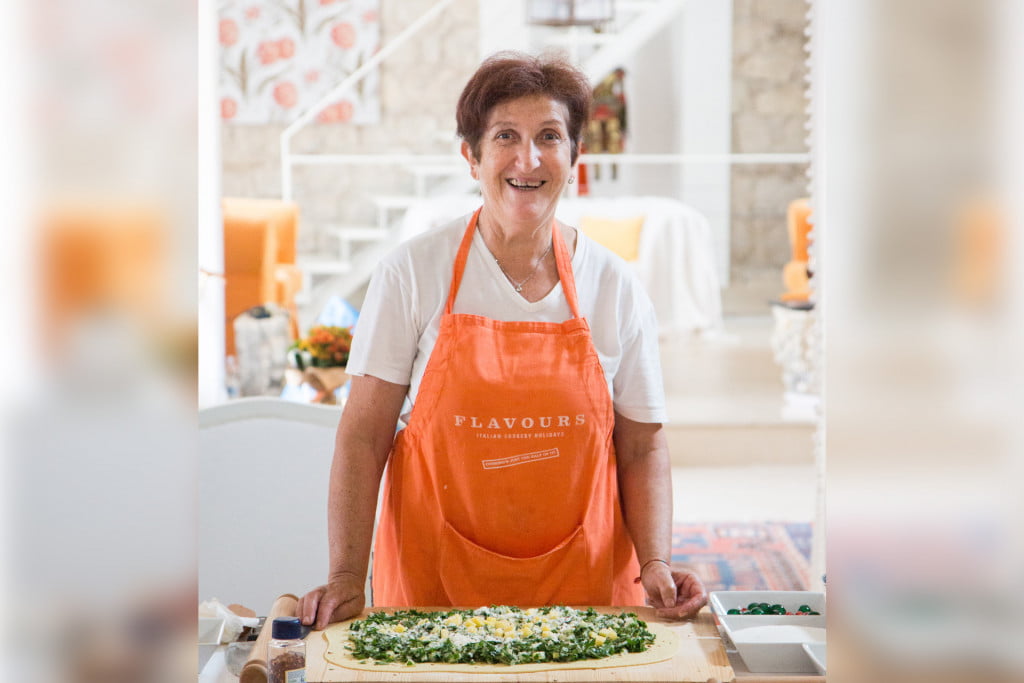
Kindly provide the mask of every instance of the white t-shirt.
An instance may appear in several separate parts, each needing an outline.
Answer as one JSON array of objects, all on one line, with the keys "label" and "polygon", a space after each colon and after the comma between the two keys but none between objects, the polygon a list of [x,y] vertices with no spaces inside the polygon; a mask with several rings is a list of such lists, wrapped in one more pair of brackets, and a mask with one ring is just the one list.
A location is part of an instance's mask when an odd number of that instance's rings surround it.
[{"label": "white t-shirt", "polygon": [[[423,373],[436,341],[452,275],[455,257],[469,220],[467,216],[404,242],[382,260],[373,274],[355,331],[347,369],[349,375],[370,375],[386,381],[409,386],[408,401],[401,420],[407,424]],[[587,321],[605,374],[615,411],[636,422],[659,423],[666,419],[658,343],[657,325],[653,305],[638,279],[622,259],[577,231],[577,242],[572,261],[581,314]],[[562,322],[572,317],[560,282],[543,299],[531,303],[515,292],[476,230],[453,312],[477,315],[504,321]]]}]

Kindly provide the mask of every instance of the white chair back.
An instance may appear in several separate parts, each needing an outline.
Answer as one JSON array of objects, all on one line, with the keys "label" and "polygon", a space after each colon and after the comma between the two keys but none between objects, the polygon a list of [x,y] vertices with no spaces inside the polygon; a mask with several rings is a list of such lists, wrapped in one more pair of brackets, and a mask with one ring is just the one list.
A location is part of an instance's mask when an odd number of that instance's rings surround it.
[{"label": "white chair back", "polygon": [[199,547],[198,588],[200,601],[216,598],[224,604],[239,603],[265,616],[275,599],[284,592],[300,595],[325,581],[328,570],[327,529],[327,492],[336,428],[341,412],[337,406],[320,406],[259,397],[241,399],[199,410]]}]

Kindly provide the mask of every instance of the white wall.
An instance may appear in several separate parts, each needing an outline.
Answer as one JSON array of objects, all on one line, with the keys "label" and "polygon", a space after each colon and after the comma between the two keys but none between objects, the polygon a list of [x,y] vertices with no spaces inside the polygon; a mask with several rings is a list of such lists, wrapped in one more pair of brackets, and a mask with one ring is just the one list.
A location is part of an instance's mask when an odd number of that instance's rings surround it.
[{"label": "white wall", "polygon": [[[682,89],[682,73],[677,40],[682,25],[680,16],[659,31],[624,64],[627,105],[627,129],[626,152],[631,153],[663,154],[682,152],[679,123]],[[677,196],[679,184],[680,170],[678,165],[620,166],[621,181],[613,193],[619,195],[656,195]],[[599,182],[595,189],[602,191],[606,185]]]},{"label": "white wall", "polygon": [[503,0],[499,2],[485,0],[478,3],[479,9],[479,55],[481,59],[500,50],[530,51],[530,33],[525,22],[526,10],[526,0]]},{"label": "white wall", "polygon": [[[719,0],[690,0],[685,7],[676,40],[681,50],[681,115],[679,122],[683,152],[697,154],[725,154],[731,152],[732,3]],[[716,244],[720,281],[724,287],[729,284],[730,242],[730,166],[726,164],[691,164],[682,168],[680,188],[682,200],[702,212],[709,219]]]}]

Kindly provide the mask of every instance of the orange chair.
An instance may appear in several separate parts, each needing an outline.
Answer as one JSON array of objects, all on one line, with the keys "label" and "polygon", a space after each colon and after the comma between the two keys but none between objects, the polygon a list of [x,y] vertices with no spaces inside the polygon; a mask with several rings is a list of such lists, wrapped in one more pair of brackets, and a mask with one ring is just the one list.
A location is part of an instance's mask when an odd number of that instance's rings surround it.
[{"label": "orange chair", "polygon": [[225,301],[226,354],[235,354],[233,324],[233,319],[251,307],[271,303],[277,304],[289,312],[292,339],[297,338],[299,333],[295,297],[302,285],[302,273],[295,264],[299,211],[296,203],[273,199],[223,198]]},{"label": "orange chair", "polygon": [[791,260],[784,265],[782,276],[786,291],[779,297],[786,302],[805,302],[809,300],[810,294],[809,281],[810,277],[808,248],[810,241],[809,234],[811,227],[809,220],[811,209],[808,198],[800,198],[789,203],[787,214],[788,234],[791,250]]}]

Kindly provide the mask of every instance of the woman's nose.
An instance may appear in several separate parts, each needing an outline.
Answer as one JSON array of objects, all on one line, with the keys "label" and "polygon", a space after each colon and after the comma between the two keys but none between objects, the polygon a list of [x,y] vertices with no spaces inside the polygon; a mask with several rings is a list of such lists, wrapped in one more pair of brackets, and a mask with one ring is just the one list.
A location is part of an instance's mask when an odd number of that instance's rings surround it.
[{"label": "woman's nose", "polygon": [[531,170],[539,166],[540,158],[540,149],[533,140],[527,140],[519,146],[517,157],[517,161],[523,170]]}]

